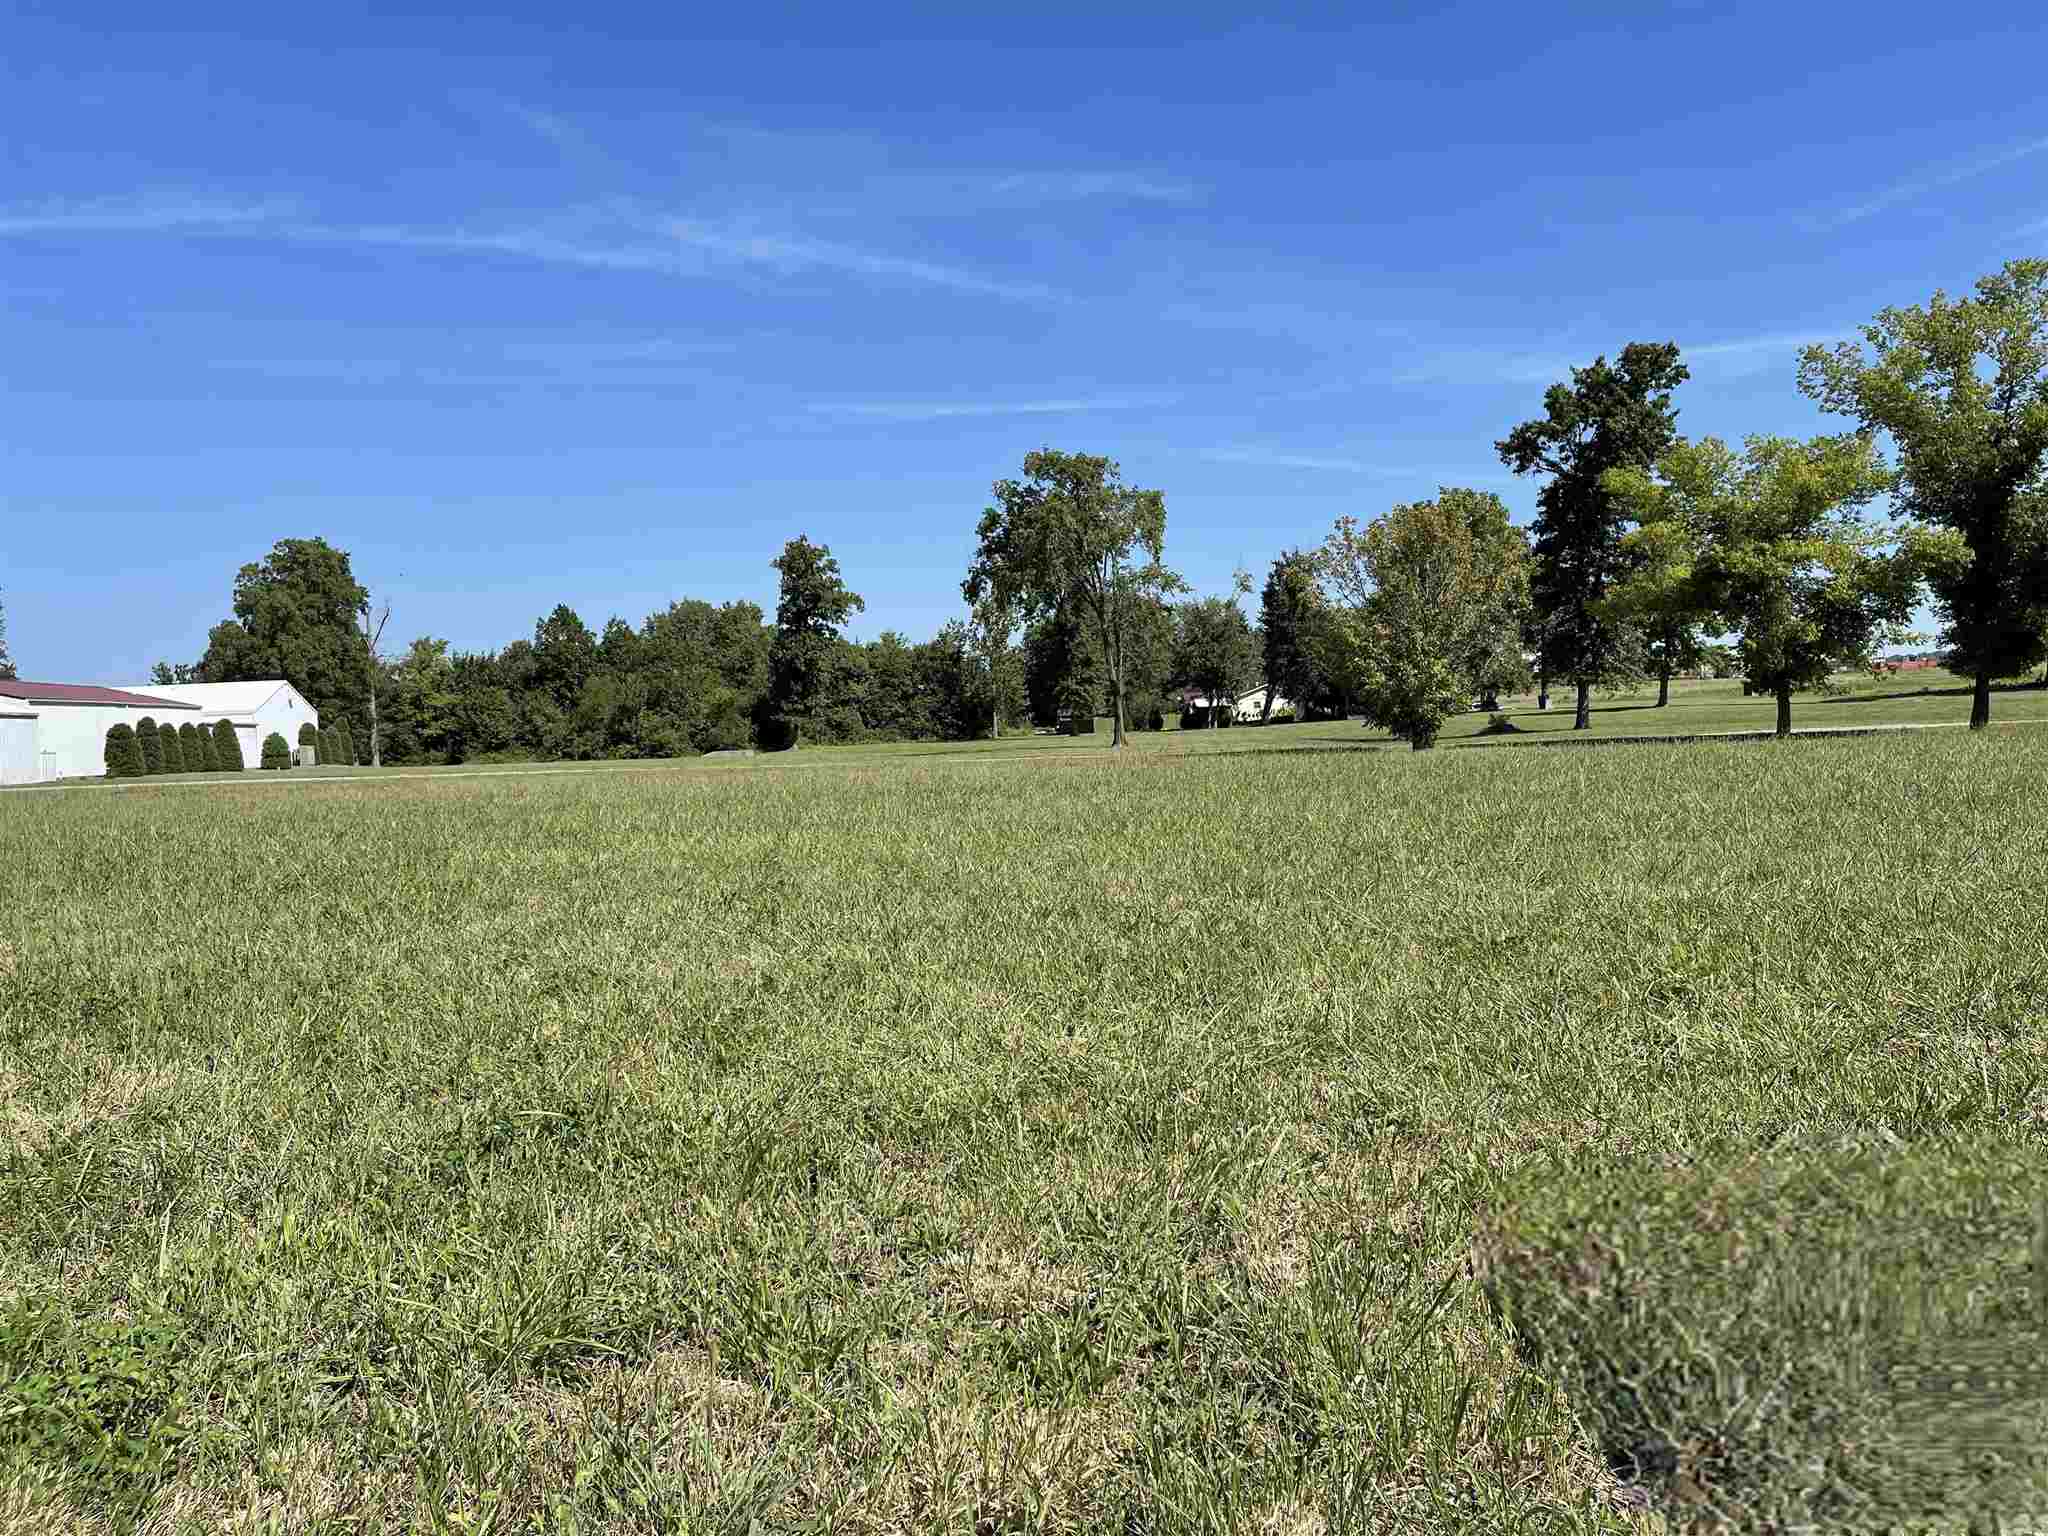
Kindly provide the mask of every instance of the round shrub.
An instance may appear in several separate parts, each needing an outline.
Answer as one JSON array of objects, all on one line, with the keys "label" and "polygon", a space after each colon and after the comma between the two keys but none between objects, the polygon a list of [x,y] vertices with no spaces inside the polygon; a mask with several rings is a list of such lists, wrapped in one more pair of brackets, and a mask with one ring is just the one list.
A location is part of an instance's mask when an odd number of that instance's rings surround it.
[{"label": "round shrub", "polygon": [[237,736],[232,723],[222,718],[212,727],[217,769],[225,771],[243,772],[245,765]]},{"label": "round shrub", "polygon": [[104,752],[106,775],[111,778],[142,777],[146,771],[135,731],[124,722],[112,726],[107,735]]},{"label": "round shrub", "polygon": [[288,770],[291,766],[290,745],[281,733],[272,732],[265,739],[262,746],[260,767],[265,770]]},{"label": "round shrub", "polygon": [[134,728],[134,733],[146,774],[159,774],[165,771],[158,726],[153,717],[143,717]]},{"label": "round shrub", "polygon": [[181,739],[176,725],[167,723],[160,727],[157,734],[162,766],[161,771],[168,774],[182,773],[186,771]]}]

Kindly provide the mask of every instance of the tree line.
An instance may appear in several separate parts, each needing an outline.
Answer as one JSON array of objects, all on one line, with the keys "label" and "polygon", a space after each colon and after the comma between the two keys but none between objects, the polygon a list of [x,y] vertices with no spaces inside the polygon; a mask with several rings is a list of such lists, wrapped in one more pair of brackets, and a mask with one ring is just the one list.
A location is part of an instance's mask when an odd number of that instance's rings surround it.
[{"label": "tree line", "polygon": [[1320,544],[1276,557],[1248,616],[1252,577],[1238,572],[1228,596],[1195,597],[1166,560],[1165,494],[1126,484],[1111,458],[1041,448],[994,488],[961,590],[969,615],[919,643],[892,631],[861,643],[843,633],[862,605],[829,549],[799,535],[774,560],[780,594],[773,621],[754,603],[681,600],[633,625],[613,616],[597,631],[564,604],[500,651],[468,653],[428,636],[385,658],[347,554],[318,539],[286,540],[236,577],[232,618],[215,627],[197,664],[158,667],[158,682],[284,676],[349,740],[339,761],[450,762],[482,758],[667,756],[752,746],[969,737],[1107,715],[1114,746],[1200,696],[1212,725],[1253,685],[1266,685],[1261,714],[1354,715],[1426,748],[1452,714],[1528,688],[1571,690],[1577,730],[1590,728],[1591,693],[1657,679],[1661,705],[1674,675],[1710,668],[1776,699],[1779,732],[1790,731],[1792,696],[1901,642],[1922,598],[1932,600],[1949,664],[1973,680],[1972,726],[1989,723],[1992,686],[2048,659],[2048,261],[2022,259],[1979,281],[1969,295],[1882,311],[1856,340],[1801,353],[1797,387],[1850,429],[1806,440],[1757,435],[1740,445],[1679,436],[1676,396],[1690,374],[1675,343],[1637,342],[1571,371],[1493,449],[1507,469],[1538,481],[1536,517],[1522,529],[1494,493],[1450,486],[1364,522],[1342,516]]}]

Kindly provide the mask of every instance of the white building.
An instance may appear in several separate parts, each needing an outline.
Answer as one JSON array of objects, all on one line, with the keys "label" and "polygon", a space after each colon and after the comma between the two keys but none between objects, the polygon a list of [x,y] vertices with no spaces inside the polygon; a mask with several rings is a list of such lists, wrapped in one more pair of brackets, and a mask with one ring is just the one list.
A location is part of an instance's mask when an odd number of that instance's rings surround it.
[{"label": "white building", "polygon": [[154,717],[159,723],[199,723],[202,718],[197,706],[112,688],[0,680],[0,784],[35,783],[61,778],[103,776],[106,736],[115,724],[136,725],[141,719]]},{"label": "white building", "polygon": [[283,679],[205,684],[136,685],[136,692],[197,708],[206,720],[228,719],[234,726],[247,770],[259,768],[262,743],[272,731],[282,736],[294,753],[298,750],[300,728],[309,722],[318,730],[319,715],[295,688]]},{"label": "white building", "polygon": [[149,685],[136,689],[0,680],[0,785],[44,782],[64,778],[104,776],[106,735],[117,723],[135,727],[144,717],[175,726],[190,723],[209,727],[226,718],[235,730],[246,771],[259,768],[262,739],[274,729],[296,748],[299,725],[308,721],[318,728],[318,715],[290,685],[281,681],[203,685]]}]

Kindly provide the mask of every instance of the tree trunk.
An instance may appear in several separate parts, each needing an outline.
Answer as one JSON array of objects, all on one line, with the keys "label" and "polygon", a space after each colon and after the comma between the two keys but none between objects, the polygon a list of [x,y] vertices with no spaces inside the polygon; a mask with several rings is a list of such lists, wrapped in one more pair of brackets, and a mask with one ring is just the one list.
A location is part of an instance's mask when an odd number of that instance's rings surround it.
[{"label": "tree trunk", "polygon": [[1574,730],[1590,730],[1590,682],[1580,681],[1576,688],[1577,697]]},{"label": "tree trunk", "polygon": [[1539,666],[1538,677],[1538,710],[1546,712],[1550,709],[1549,694],[1549,679],[1546,666]]},{"label": "tree trunk", "polygon": [[1976,675],[1970,723],[1971,730],[1984,729],[1990,722],[1991,714],[1990,673],[1980,670]]},{"label": "tree trunk", "polygon": [[1670,666],[1668,661],[1660,664],[1658,708],[1668,707],[1669,700],[1671,675]]},{"label": "tree trunk", "polygon": [[381,750],[377,693],[373,682],[369,697],[370,731],[370,749],[371,767],[381,769]]},{"label": "tree trunk", "polygon": [[1776,689],[1776,737],[1787,738],[1792,732],[1792,689],[1789,683],[1780,683]]},{"label": "tree trunk", "polygon": [[1113,701],[1113,726],[1112,749],[1120,749],[1124,746],[1125,730],[1124,696],[1121,649],[1119,644],[1112,652],[1111,664]]},{"label": "tree trunk", "polygon": [[1410,737],[1412,750],[1417,751],[1432,749],[1435,744],[1435,736],[1427,734],[1418,733]]}]

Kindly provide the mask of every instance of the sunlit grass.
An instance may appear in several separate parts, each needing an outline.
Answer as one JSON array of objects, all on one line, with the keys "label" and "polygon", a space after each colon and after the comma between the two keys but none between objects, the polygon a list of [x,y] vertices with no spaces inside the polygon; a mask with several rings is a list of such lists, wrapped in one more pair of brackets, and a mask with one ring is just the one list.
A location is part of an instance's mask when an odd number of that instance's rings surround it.
[{"label": "sunlit grass", "polygon": [[[1121,758],[1047,739],[959,754],[809,752],[681,770],[0,798],[0,1294],[12,1299],[2,1380],[69,1359],[141,1362],[94,1401],[164,1455],[102,1458],[62,1411],[0,1417],[0,1528],[97,1530],[126,1507],[169,1529],[393,1530],[1228,1530],[1614,1528],[1603,1469],[1563,1403],[1523,1370],[1466,1272],[1477,1215],[1504,1177],[1562,1149],[1686,1149],[1849,1134],[2041,1136],[2048,1029],[2048,736],[1953,734],[1595,752],[1222,752],[1165,734]],[[72,1331],[95,1318],[118,1326],[90,1350]]]}]

